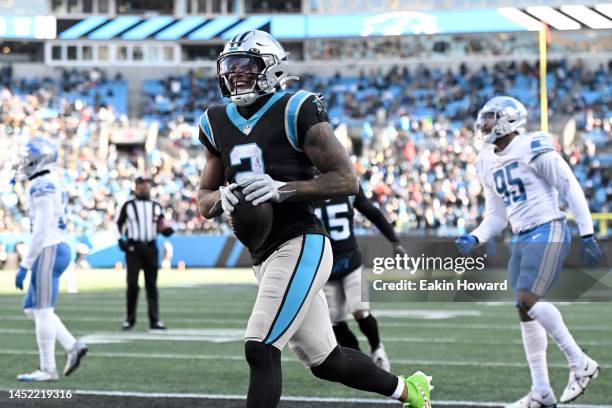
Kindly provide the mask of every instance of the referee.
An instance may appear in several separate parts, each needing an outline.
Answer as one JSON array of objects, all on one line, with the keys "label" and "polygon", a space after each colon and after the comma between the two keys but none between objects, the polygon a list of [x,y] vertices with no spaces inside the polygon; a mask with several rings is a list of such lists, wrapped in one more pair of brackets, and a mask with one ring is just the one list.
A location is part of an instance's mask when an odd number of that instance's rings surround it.
[{"label": "referee", "polygon": [[117,222],[118,231],[121,236],[118,242],[119,248],[126,253],[127,275],[127,301],[126,318],[123,324],[123,330],[130,330],[136,324],[136,311],[139,289],[138,280],[140,269],[144,270],[150,328],[154,330],[166,330],[164,324],[159,320],[158,305],[157,277],[159,260],[156,239],[158,233],[168,237],[175,231],[165,224],[162,207],[160,203],[150,198],[151,180],[144,177],[137,177],[135,184],[134,196],[124,203],[121,208]]}]

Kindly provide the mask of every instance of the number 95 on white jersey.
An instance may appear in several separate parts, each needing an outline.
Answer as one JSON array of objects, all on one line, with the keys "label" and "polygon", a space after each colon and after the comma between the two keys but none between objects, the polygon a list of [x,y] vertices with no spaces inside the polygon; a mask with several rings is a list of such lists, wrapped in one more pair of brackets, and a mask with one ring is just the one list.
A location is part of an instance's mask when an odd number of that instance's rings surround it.
[{"label": "number 95 on white jersey", "polygon": [[514,138],[504,151],[496,154],[494,145],[487,146],[480,154],[477,165],[477,170],[485,191],[485,195],[488,205],[500,211],[505,211],[514,233],[522,231],[548,222],[552,220],[564,218],[565,214],[559,209],[558,191],[543,178],[538,175],[531,164],[537,156],[555,150],[549,137],[546,133],[537,132],[533,133],[521,134]]}]

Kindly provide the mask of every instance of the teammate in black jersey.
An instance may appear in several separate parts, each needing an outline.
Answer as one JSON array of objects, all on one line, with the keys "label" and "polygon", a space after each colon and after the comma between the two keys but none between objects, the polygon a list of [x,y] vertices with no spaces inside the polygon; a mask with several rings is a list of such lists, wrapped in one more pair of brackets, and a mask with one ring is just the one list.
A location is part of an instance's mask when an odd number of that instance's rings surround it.
[{"label": "teammate in black jersey", "polygon": [[353,229],[354,219],[354,209],[356,209],[375,225],[391,243],[395,254],[404,254],[405,252],[395,232],[380,210],[369,201],[360,187],[356,196],[338,198],[320,202],[316,212],[324,223],[332,241],[332,249],[334,256],[334,264],[329,280],[324,289],[329,307],[334,332],[337,340],[340,345],[360,350],[358,340],[349,327],[346,320],[347,312],[353,315],[358,324],[361,331],[367,338],[370,346],[372,359],[376,365],[387,371],[390,371],[390,363],[380,338],[377,321],[370,311],[367,291],[362,290],[361,280],[362,276],[361,266],[362,258]]},{"label": "teammate in black jersey", "polygon": [[[271,232],[260,246],[250,249],[259,290],[246,331],[245,354],[251,370],[246,407],[277,407],[282,388],[281,351],[287,343],[296,356],[319,378],[344,384],[350,387],[389,396],[399,400],[409,407],[429,407],[430,378],[419,372],[407,378],[395,376],[377,367],[368,356],[358,351],[337,345],[322,288],[329,278],[333,261],[330,241],[321,222],[314,214],[314,202],[356,194],[358,190],[358,181],[346,151],[336,139],[328,122],[322,98],[307,91],[284,93],[287,76],[287,53],[273,37],[263,31],[249,31],[236,35],[226,45],[217,62],[218,79],[222,94],[232,101],[226,105],[207,108],[200,121],[200,139],[205,146],[206,163],[201,176],[198,203],[201,214],[208,218],[219,216],[222,212],[231,213],[238,201],[233,191],[238,188],[254,206],[267,201],[273,205],[273,223]],[[314,179],[315,169],[322,174]]]}]

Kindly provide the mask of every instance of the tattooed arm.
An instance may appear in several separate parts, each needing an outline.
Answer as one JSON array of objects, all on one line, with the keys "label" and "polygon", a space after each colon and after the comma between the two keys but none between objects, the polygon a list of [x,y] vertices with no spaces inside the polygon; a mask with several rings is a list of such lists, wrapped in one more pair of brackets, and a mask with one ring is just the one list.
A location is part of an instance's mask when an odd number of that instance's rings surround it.
[{"label": "tattooed arm", "polygon": [[297,134],[297,140],[293,140],[292,144],[306,155],[322,175],[311,180],[303,181],[282,182],[273,179],[267,174],[255,175],[245,178],[238,183],[246,195],[246,199],[255,205],[270,200],[274,202],[291,201],[314,201],[357,194],[358,188],[358,181],[349,157],[345,149],[336,138],[328,120],[323,98],[317,95],[312,95],[305,100],[300,109],[294,135]]},{"label": "tattooed arm", "polygon": [[201,215],[209,219],[216,217],[222,214],[223,210],[219,188],[225,185],[223,164],[220,157],[214,154],[207,148],[205,149],[206,164],[201,174],[197,198],[198,208]]},{"label": "tattooed arm", "polygon": [[322,174],[311,180],[289,182],[279,189],[281,200],[298,201],[314,201],[357,194],[359,186],[358,180],[347,152],[335,136],[328,122],[321,122],[312,126],[306,134],[302,148],[314,165]]}]

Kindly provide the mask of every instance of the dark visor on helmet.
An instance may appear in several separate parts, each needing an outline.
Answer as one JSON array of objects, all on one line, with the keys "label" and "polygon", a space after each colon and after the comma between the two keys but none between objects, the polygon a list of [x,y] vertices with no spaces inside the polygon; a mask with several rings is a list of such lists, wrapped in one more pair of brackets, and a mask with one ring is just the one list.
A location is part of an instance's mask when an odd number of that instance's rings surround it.
[{"label": "dark visor on helmet", "polygon": [[219,76],[223,81],[231,94],[247,93],[253,90],[258,79],[262,74],[266,67],[262,57],[248,54],[230,54],[219,58],[217,67]]},{"label": "dark visor on helmet", "polygon": [[476,124],[477,129],[484,134],[487,134],[491,132],[497,120],[497,113],[493,111],[487,111],[489,112],[484,112],[480,114]]}]

